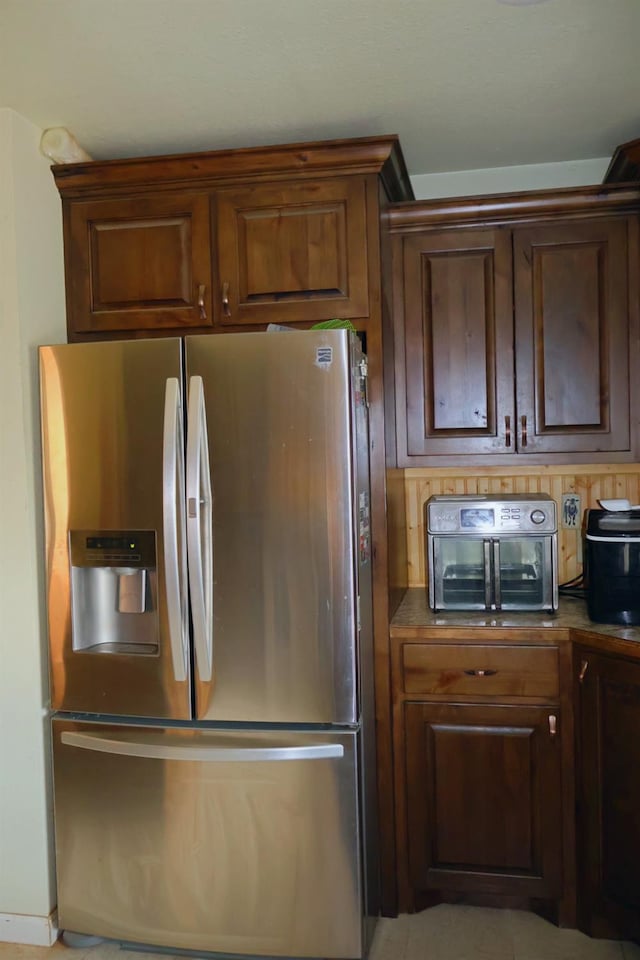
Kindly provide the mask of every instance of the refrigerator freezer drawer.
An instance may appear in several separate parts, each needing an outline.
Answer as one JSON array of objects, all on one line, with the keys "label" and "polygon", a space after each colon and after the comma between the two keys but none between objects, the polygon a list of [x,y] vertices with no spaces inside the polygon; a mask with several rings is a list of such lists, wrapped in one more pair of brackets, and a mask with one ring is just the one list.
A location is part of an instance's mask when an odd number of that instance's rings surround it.
[{"label": "refrigerator freezer drawer", "polygon": [[62,928],[113,939],[168,947],[236,954],[311,957],[360,957],[363,953],[363,901],[358,808],[357,733],[213,730],[178,727],[129,726],[55,719],[53,725],[59,923]]}]

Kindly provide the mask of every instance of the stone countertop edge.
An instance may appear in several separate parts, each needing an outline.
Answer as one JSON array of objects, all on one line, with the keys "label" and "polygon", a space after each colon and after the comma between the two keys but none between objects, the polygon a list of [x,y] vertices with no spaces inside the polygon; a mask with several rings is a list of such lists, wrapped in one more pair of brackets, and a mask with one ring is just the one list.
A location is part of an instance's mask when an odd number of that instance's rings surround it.
[{"label": "stone countertop edge", "polygon": [[545,611],[535,612],[506,612],[462,611],[434,612],[429,608],[426,588],[414,587],[408,589],[403,599],[391,620],[391,636],[401,636],[403,628],[504,628],[511,631],[516,630],[546,629],[581,632],[580,642],[605,638],[628,642],[630,655],[640,657],[640,627],[626,627],[615,625],[595,623],[588,617],[585,600],[561,597],[558,611],[553,614]]}]

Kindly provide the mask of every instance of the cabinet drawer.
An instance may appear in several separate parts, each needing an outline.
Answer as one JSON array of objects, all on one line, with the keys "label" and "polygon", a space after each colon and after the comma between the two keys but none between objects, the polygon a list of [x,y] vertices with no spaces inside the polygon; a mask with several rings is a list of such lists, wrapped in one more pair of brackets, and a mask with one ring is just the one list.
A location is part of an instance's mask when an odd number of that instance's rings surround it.
[{"label": "cabinet drawer", "polygon": [[488,695],[496,696],[557,698],[559,694],[558,651],[556,647],[521,645],[516,646],[463,644],[416,644],[404,643],[401,658],[404,692],[410,694],[474,697]]}]

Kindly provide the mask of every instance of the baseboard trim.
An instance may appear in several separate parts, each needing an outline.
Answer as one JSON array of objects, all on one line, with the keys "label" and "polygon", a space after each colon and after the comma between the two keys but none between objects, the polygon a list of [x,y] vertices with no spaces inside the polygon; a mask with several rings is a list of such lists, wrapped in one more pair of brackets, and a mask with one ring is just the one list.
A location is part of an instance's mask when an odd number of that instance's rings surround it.
[{"label": "baseboard trim", "polygon": [[47,917],[0,913],[0,942],[4,942],[40,946],[52,946],[57,940],[59,933],[57,925],[57,912],[55,910]]}]

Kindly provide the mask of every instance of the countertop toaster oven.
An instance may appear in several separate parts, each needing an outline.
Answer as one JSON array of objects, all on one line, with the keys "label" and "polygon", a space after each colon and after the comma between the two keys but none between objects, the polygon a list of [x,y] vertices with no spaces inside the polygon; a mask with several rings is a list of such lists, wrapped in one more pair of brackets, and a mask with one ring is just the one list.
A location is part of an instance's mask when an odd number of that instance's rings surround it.
[{"label": "countertop toaster oven", "polygon": [[558,605],[557,549],[557,511],[555,501],[545,494],[512,494],[499,497],[492,495],[457,495],[433,496],[425,503],[429,602],[432,610],[556,610]]}]

